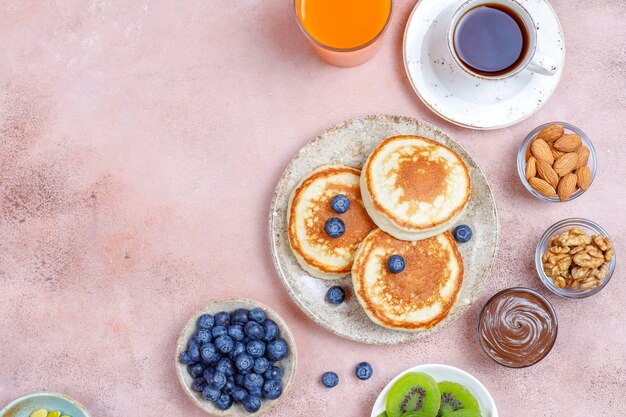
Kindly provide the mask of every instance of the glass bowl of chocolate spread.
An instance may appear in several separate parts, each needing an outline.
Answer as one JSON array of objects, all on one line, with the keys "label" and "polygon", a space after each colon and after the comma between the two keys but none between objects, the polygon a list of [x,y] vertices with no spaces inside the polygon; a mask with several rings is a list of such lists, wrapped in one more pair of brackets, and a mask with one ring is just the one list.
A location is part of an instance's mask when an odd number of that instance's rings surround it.
[{"label": "glass bowl of chocolate spread", "polygon": [[545,298],[535,291],[525,288],[510,288],[497,293],[486,303],[481,312],[478,325],[478,339],[485,353],[496,362],[504,366],[514,368],[522,368],[536,364],[550,352],[556,340],[558,329],[558,323],[556,313],[552,306]]}]

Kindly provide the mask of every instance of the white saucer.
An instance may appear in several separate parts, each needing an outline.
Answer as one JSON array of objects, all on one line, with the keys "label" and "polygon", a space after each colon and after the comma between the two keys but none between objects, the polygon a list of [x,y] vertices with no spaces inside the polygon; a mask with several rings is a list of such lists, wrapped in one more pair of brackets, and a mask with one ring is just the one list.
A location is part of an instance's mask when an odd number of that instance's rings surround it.
[{"label": "white saucer", "polygon": [[403,52],[405,68],[408,77],[417,95],[436,114],[454,124],[472,129],[489,130],[507,127],[523,121],[541,108],[554,92],[561,78],[565,59],[565,46],[562,32],[557,16],[547,0],[518,0],[531,14],[537,26],[538,40],[537,52],[550,56],[559,64],[558,72],[551,77],[524,71],[515,77],[499,81],[481,80],[465,73],[452,59],[446,41],[446,36],[450,19],[460,3],[437,0],[420,0],[410,15],[404,34]]},{"label": "white saucer", "polygon": [[437,382],[446,381],[452,381],[463,385],[475,396],[478,401],[481,411],[482,417],[498,417],[498,413],[496,405],[493,399],[488,391],[480,381],[470,374],[458,368],[446,365],[434,364],[426,364],[417,366],[406,370],[397,375],[393,380],[388,383],[379,395],[371,412],[371,417],[376,417],[385,411],[385,407],[387,395],[392,385],[402,376],[410,372],[420,372],[425,373],[433,377]]}]

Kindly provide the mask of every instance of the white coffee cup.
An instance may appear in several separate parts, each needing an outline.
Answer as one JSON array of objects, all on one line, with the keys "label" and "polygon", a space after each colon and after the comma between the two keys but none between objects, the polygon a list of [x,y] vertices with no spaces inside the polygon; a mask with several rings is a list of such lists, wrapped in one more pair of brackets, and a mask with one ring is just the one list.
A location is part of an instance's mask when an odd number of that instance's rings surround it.
[{"label": "white coffee cup", "polygon": [[[499,80],[513,77],[526,70],[542,75],[549,76],[555,75],[558,69],[558,65],[556,61],[550,57],[537,52],[537,27],[530,13],[518,2],[514,0],[468,0],[461,4],[454,13],[448,29],[447,40],[449,50],[454,60],[465,72],[474,77],[490,80]],[[478,73],[464,63],[458,55],[454,43],[454,37],[457,26],[462,17],[469,11],[477,7],[484,5],[495,5],[493,4],[502,6],[510,10],[517,15],[524,24],[528,38],[528,47],[526,48],[525,55],[515,67],[505,73],[494,75],[489,75]]]}]

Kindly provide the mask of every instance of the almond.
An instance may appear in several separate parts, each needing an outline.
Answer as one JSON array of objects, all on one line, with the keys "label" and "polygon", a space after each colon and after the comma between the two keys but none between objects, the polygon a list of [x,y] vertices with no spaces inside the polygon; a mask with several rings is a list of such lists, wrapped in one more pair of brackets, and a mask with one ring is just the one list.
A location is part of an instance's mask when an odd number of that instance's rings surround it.
[{"label": "almond", "polygon": [[583,190],[587,190],[591,183],[591,173],[590,169],[586,166],[582,166],[584,167],[581,167],[576,170],[577,182],[578,187],[579,187]]},{"label": "almond", "polygon": [[566,201],[577,189],[577,178],[576,174],[570,173],[561,178],[558,185],[557,190],[558,196],[561,201]]},{"label": "almond", "polygon": [[568,174],[573,171],[577,163],[578,159],[578,155],[574,152],[570,152],[563,155],[557,159],[554,163],[553,168],[560,177],[562,177]]},{"label": "almond", "polygon": [[542,139],[536,139],[530,144],[532,155],[538,160],[542,160],[546,162],[551,165],[554,163],[554,158],[550,149],[549,145]]},{"label": "almond", "polygon": [[561,151],[566,152],[573,152],[577,150],[581,146],[582,142],[581,138],[576,134],[565,134],[554,142],[554,148]]},{"label": "almond", "polygon": [[565,154],[565,152],[560,151],[552,147],[551,148],[552,154],[555,160],[559,158],[561,156]]},{"label": "almond", "polygon": [[536,167],[538,176],[542,179],[549,183],[553,188],[556,188],[559,181],[559,176],[552,167],[552,166],[544,161],[537,161]]},{"label": "almond", "polygon": [[525,175],[526,179],[528,179],[536,176],[537,172],[536,165],[536,159],[532,156],[528,159],[525,170]]},{"label": "almond", "polygon": [[554,142],[561,137],[564,133],[564,129],[562,125],[558,124],[554,124],[546,127],[539,132],[536,137],[542,139],[548,143]]},{"label": "almond", "polygon": [[556,196],[556,192],[554,188],[550,184],[543,180],[537,177],[531,177],[528,181],[532,188],[539,193],[545,196],[550,197]]},{"label": "almond", "polygon": [[531,151],[530,146],[527,146],[525,154],[525,159],[527,162],[532,155]]},{"label": "almond", "polygon": [[578,159],[574,169],[577,169],[588,164],[588,161],[590,152],[588,148],[584,145],[582,145],[576,151],[577,156],[578,154]]}]

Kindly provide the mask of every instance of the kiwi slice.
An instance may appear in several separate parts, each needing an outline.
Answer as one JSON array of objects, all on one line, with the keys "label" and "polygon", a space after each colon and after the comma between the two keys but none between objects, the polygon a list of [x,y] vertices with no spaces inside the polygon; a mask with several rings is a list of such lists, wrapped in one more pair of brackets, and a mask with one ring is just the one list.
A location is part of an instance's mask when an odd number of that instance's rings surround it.
[{"label": "kiwi slice", "polygon": [[414,373],[408,373],[399,378],[391,388],[387,397],[386,404],[386,410],[388,417],[400,417],[404,414],[413,411],[420,411],[432,417],[436,416],[440,406],[441,396],[437,382],[430,376],[423,373],[416,372]]},{"label": "kiwi slice", "polygon": [[382,413],[377,416],[378,417],[388,417],[386,411],[383,411]]},{"label": "kiwi slice", "polygon": [[461,410],[454,411],[450,413],[446,414],[446,417],[482,417],[480,413],[477,411],[465,409],[461,409]]},{"label": "kiwi slice", "polygon": [[470,410],[479,412],[480,408],[477,400],[471,392],[462,385],[454,382],[447,381],[443,381],[438,384],[441,395],[441,402],[438,417],[448,416],[451,413],[458,410]]},{"label": "kiwi slice", "polygon": [[414,411],[412,412],[405,413],[400,417],[430,417],[433,415],[420,411]]}]

